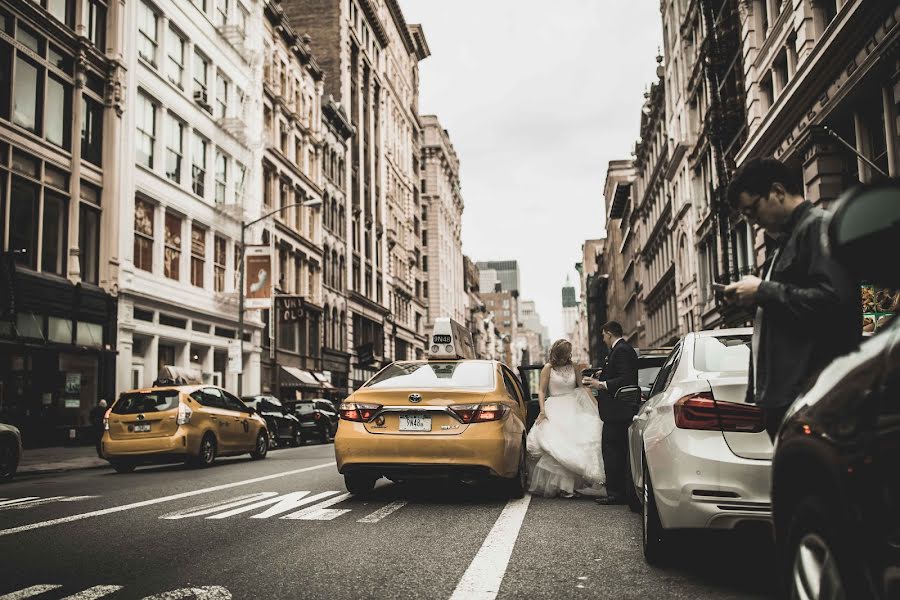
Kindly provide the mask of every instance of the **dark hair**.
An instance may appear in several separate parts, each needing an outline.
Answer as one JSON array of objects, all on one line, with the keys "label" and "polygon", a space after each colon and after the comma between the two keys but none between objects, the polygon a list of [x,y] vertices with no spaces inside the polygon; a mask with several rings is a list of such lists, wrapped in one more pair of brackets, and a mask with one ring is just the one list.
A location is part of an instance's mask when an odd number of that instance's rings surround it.
[{"label": "dark hair", "polygon": [[618,338],[624,337],[624,331],[622,327],[618,322],[614,321],[609,321],[602,326],[602,330],[605,331]]},{"label": "dark hair", "polygon": [[773,183],[780,183],[790,195],[803,195],[802,183],[796,172],[781,161],[771,158],[754,158],[742,165],[734,174],[727,190],[727,202],[733,208],[737,207],[740,194],[745,193],[762,196],[767,195],[771,190]]}]

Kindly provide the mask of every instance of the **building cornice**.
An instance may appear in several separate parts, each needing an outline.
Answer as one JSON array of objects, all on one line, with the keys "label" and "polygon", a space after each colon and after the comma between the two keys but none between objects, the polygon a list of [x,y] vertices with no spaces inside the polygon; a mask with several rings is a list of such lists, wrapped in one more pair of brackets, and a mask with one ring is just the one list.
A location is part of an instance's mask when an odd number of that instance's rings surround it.
[{"label": "building cornice", "polygon": [[276,32],[287,45],[289,50],[299,61],[301,65],[305,66],[316,81],[321,81],[324,77],[324,72],[313,55],[310,44],[311,38],[307,35],[300,36],[294,31],[284,10],[281,5],[270,0],[266,0],[264,8],[264,14]]},{"label": "building cornice", "polygon": [[359,3],[378,41],[382,48],[386,48],[389,44],[389,39],[385,29],[378,16],[377,10],[371,0],[359,0]]}]

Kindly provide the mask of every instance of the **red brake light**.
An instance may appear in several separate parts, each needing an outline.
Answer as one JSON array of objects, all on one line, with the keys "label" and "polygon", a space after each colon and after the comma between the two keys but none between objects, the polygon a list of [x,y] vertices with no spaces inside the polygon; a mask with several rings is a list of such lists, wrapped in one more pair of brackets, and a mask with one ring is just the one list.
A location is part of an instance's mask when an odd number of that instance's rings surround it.
[{"label": "red brake light", "polygon": [[319,420],[321,416],[320,413],[316,412],[314,414],[314,420]]},{"label": "red brake light", "polygon": [[462,422],[467,424],[471,423],[496,421],[501,419],[506,415],[509,410],[506,405],[499,403],[488,403],[482,404],[453,405],[448,408],[455,413]]},{"label": "red brake light", "polygon": [[[381,405],[373,404],[355,403],[351,402],[349,403],[345,402],[340,405],[339,412],[340,418],[348,421],[365,422],[370,421],[381,408]],[[320,418],[320,414],[316,413],[315,419]]]},{"label": "red brake light", "polygon": [[701,430],[728,431],[754,433],[765,430],[765,423],[763,410],[758,406],[740,403],[716,401],[711,391],[681,397],[674,405],[675,423],[677,427],[682,429]]}]

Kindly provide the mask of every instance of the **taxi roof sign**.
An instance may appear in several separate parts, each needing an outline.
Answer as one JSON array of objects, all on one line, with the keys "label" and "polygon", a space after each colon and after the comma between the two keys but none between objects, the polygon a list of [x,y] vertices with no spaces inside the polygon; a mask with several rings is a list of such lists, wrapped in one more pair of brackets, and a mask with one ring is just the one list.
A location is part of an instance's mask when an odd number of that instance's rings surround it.
[{"label": "taxi roof sign", "polygon": [[435,319],[428,354],[428,359],[475,359],[474,344],[471,333],[461,324],[447,317]]}]

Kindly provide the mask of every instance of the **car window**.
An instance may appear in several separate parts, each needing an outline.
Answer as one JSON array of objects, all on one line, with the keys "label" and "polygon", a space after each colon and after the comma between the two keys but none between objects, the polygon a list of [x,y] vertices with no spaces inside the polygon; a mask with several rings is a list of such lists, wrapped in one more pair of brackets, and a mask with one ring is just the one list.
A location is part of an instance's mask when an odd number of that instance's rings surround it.
[{"label": "car window", "polygon": [[312,402],[300,402],[296,404],[295,411],[299,414],[303,415],[310,414],[314,412],[314,406]]},{"label": "car window", "polygon": [[514,376],[504,368],[502,368],[502,374],[504,379],[504,383],[508,394],[521,406],[524,400],[524,395],[519,386]]},{"label": "car window", "polygon": [[638,380],[639,387],[652,387],[657,375],[668,358],[664,356],[658,357],[642,357],[639,359]]},{"label": "car window", "polygon": [[322,401],[317,401],[315,404],[318,409],[328,412],[334,412],[334,410],[330,403]]},{"label": "car window", "polygon": [[707,372],[723,372],[746,373],[749,368],[751,340],[752,336],[748,334],[732,335],[701,337],[696,339],[694,349],[694,366],[698,371]]},{"label": "car window", "polygon": [[650,393],[651,397],[665,390],[668,386],[676,370],[681,351],[681,345],[679,344],[671,352],[665,364],[658,373]]},{"label": "car window", "polygon": [[178,404],[179,390],[161,390],[151,392],[131,393],[123,394],[113,407],[112,412],[116,414],[132,414],[154,412],[162,412],[176,408]]},{"label": "car window", "polygon": [[247,412],[247,406],[242,402],[235,396],[226,391],[221,391],[225,403],[225,407],[230,410],[241,412]]},{"label": "car window", "polygon": [[216,388],[203,388],[201,397],[196,399],[205,406],[225,409],[225,402],[220,390]]},{"label": "car window", "polygon": [[269,403],[269,404],[279,410],[281,409],[283,405],[282,405],[281,401],[274,397],[269,396],[264,399]]},{"label": "car window", "polygon": [[445,362],[431,361],[426,363],[393,363],[380,372],[364,387],[378,389],[395,389],[399,388],[426,389],[440,389],[444,388],[490,390],[494,389],[494,366],[491,362],[471,361],[463,361]]}]

